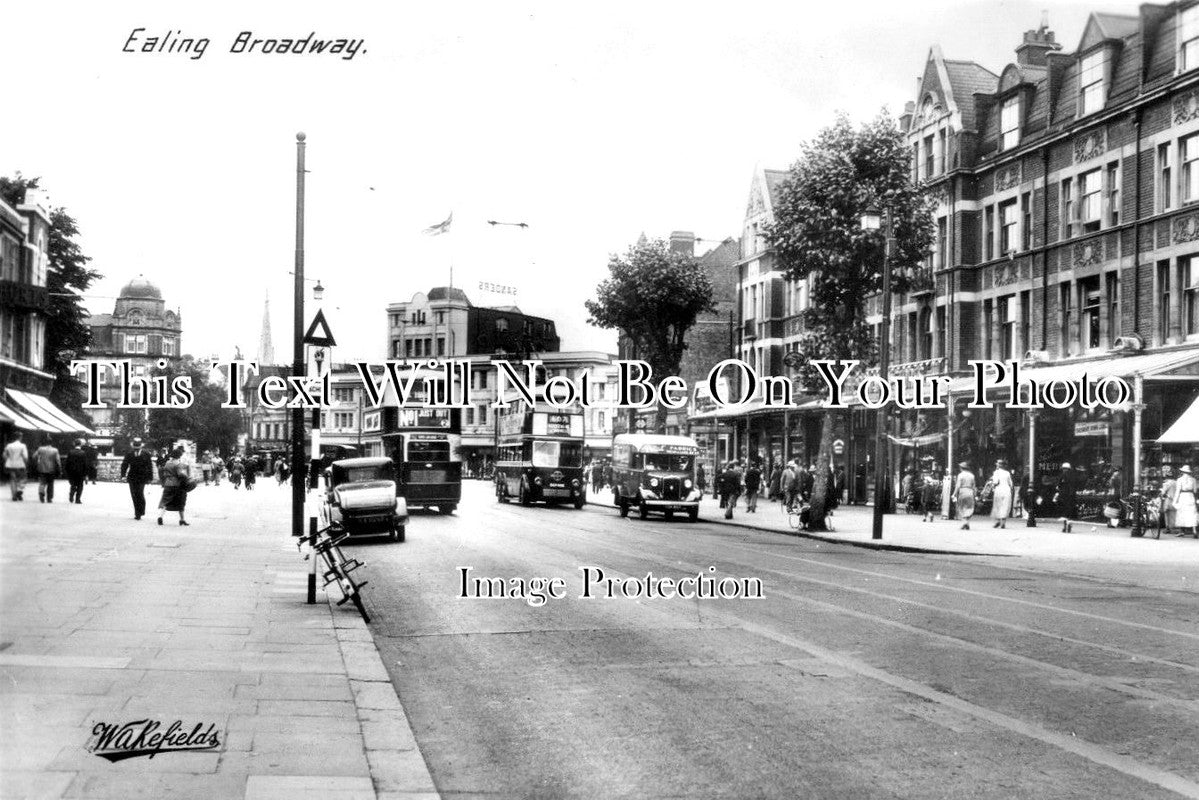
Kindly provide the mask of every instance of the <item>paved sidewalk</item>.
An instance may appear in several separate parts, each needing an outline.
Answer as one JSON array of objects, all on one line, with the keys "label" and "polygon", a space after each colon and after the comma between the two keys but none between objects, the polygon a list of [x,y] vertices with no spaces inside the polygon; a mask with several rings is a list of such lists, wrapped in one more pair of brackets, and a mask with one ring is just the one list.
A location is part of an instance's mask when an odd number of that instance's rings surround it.
[{"label": "paved sidewalk", "polygon": [[[159,490],[148,490],[151,515],[135,523],[125,485],[86,486],[83,505],[49,503],[0,501],[0,658],[1,798],[337,798],[434,798],[438,795],[369,632],[352,605],[306,604],[307,567],[286,531],[290,492],[264,481],[254,493],[202,486],[189,497],[189,527],[179,527],[174,513],[161,528],[153,520]],[[111,762],[88,751],[96,724],[140,721],[181,722],[185,731],[211,724],[220,744],[212,750],[161,753]]]},{"label": "paved sidewalk", "polygon": [[[840,506],[831,519],[836,531],[815,533],[791,530],[781,504],[760,499],[756,513],[746,512],[744,496],[740,499],[731,521],[725,519],[717,499],[707,495],[701,505],[700,518],[705,521],[790,534],[823,541],[885,550],[972,555],[1022,556],[1061,559],[1116,561],[1123,563],[1164,564],[1199,563],[1199,540],[1163,535],[1161,539],[1131,537],[1128,528],[1108,529],[1102,523],[1074,522],[1071,534],[1062,533],[1058,519],[1039,520],[1036,528],[1028,528],[1025,519],[1009,519],[1005,529],[992,529],[993,519],[977,515],[971,522],[971,531],[960,530],[961,521],[937,520],[925,523],[921,516],[901,513],[885,515],[882,540],[871,539],[873,509],[868,506]],[[610,491],[590,494],[592,504],[611,507]]]}]

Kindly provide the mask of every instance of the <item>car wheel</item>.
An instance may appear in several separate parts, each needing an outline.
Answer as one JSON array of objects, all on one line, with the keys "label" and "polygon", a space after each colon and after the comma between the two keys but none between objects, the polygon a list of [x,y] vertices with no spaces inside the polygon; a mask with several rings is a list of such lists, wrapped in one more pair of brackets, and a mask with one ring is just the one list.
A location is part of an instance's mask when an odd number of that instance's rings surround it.
[{"label": "car wheel", "polygon": [[577,497],[574,502],[574,507],[577,509],[582,509],[584,506],[586,501],[584,497]]},{"label": "car wheel", "polygon": [[664,516],[666,520],[672,520],[673,518],[673,511],[669,511],[664,512]]},{"label": "car wheel", "polygon": [[626,518],[629,513],[629,504],[622,500],[618,500],[619,511],[622,518]]},{"label": "car wheel", "polygon": [[692,508],[688,510],[688,518],[690,522],[696,522],[698,519],[698,508]]},{"label": "car wheel", "polygon": [[525,506],[531,505],[528,492],[525,484],[522,481],[519,491],[519,501],[520,505]]},{"label": "car wheel", "polygon": [[442,505],[438,507],[438,509],[440,514],[445,515],[449,515],[453,514],[456,509],[456,505]]},{"label": "car wheel", "polygon": [[510,498],[508,497],[506,484],[497,481],[496,488],[496,496],[499,503],[510,503]]},{"label": "car wheel", "polygon": [[638,511],[640,519],[644,520],[648,518],[649,514],[649,509],[645,501],[641,500],[639,503]]}]

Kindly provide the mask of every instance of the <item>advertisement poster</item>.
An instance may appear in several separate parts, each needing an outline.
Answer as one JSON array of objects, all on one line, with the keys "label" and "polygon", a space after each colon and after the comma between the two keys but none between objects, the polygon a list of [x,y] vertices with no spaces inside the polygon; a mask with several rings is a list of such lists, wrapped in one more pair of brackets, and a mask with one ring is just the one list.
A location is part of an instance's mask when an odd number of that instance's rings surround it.
[{"label": "advertisement poster", "polygon": [[0,800],[15,798],[1199,798],[1199,505],[1199,4],[921,0],[908,4],[482,2],[48,2],[9,4],[0,15],[0,448]]}]

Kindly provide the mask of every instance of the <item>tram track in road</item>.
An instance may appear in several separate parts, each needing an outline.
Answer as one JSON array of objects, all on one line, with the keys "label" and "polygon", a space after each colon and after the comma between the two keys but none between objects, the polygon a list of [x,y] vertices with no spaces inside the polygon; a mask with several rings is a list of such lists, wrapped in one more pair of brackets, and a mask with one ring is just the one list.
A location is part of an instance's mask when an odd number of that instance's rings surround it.
[{"label": "tram track in road", "polygon": [[[431,532],[431,547],[397,588],[402,596],[418,585],[434,591],[411,608],[416,619],[386,646],[416,671],[406,678],[409,693],[429,687],[422,718],[432,724],[442,703],[473,691],[498,711],[510,703],[551,721],[565,704],[596,697],[579,687],[612,683],[603,673],[627,674],[628,697],[638,697],[652,719],[666,721],[695,705],[676,689],[732,681],[733,700],[716,708],[735,714],[738,693],[766,701],[748,687],[774,674],[773,693],[788,694],[805,681],[825,681],[806,690],[873,700],[878,717],[868,724],[896,735],[914,718],[926,725],[911,753],[950,769],[949,753],[931,755],[926,745],[947,735],[975,743],[962,757],[983,775],[1007,760],[1042,773],[1049,794],[1060,796],[1065,776],[1100,781],[1116,797],[1199,796],[1199,774],[1179,750],[1194,737],[1199,698],[1173,696],[1170,686],[1191,684],[1198,667],[1181,654],[1194,637],[1184,625],[1153,617],[1143,622],[1071,606],[1093,600],[1056,600],[1058,595],[1102,598],[1107,590],[1092,579],[1030,573],[967,559],[872,553],[704,523],[622,520],[613,509],[550,509],[464,504],[462,527]],[[569,575],[579,565],[599,565],[614,578],[693,573],[713,565],[726,574],[760,576],[770,602],[612,601],[596,605],[565,600],[544,614],[519,605],[446,603],[439,590],[453,563],[473,563],[490,575]],[[495,659],[519,665],[551,693],[545,704],[531,705],[523,685],[481,683],[467,676]],[[830,741],[824,733],[805,734],[803,724],[772,705],[764,722],[814,745]],[[1180,595],[1130,585],[1111,590],[1114,602],[1133,593],[1155,599],[1164,615]],[[1046,593],[1044,603],[1002,594],[1035,579]],[[476,730],[469,715],[431,735]],[[439,766],[452,786],[461,774],[452,758]],[[586,763],[620,763],[589,759],[561,769],[586,775]],[[1135,660],[1148,662],[1127,679],[1120,664]],[[1128,719],[1129,731],[1112,731],[1106,717]],[[1002,587],[961,585],[975,579],[1003,581]],[[456,656],[462,664],[435,672],[440,661]],[[538,774],[557,774],[552,755]],[[743,681],[733,677],[740,669],[756,676]],[[655,753],[668,746],[645,740]],[[474,637],[505,633],[487,643]],[[1012,786],[1037,785],[1018,778]]]},{"label": "tram track in road", "polygon": [[[705,610],[709,626],[715,617],[778,642],[787,642],[829,663],[913,694],[953,710],[1066,751],[1188,797],[1199,797],[1199,784],[1147,760],[1140,760],[1067,732],[1058,731],[1044,725],[948,693],[928,683],[874,666],[866,658],[853,658],[778,630],[777,626],[751,621],[721,608]],[[1135,701],[1151,703],[1164,724],[1167,717],[1176,717],[1174,724],[1199,716],[1199,700],[1175,697],[1149,688],[982,644],[957,636],[788,591],[773,589],[771,595],[830,614],[892,629],[923,640],[933,640],[958,651],[969,652],[994,661],[1018,665],[1045,675],[1045,683],[1062,682],[1095,691],[1111,691]],[[796,576],[738,560],[735,565],[783,580],[793,580],[862,595],[892,603],[902,603],[933,612],[953,614],[973,624],[1005,626],[1023,635],[1034,635],[1097,649],[1133,661],[1140,660],[1173,670],[1198,673],[1199,667],[1082,639],[1066,637],[954,609],[804,576]],[[645,559],[645,550],[634,552],[612,539],[588,545],[622,559]],[[671,560],[672,553],[659,553],[663,567],[700,570],[706,565],[694,560]],[[1187,634],[1157,626],[1137,626],[1161,635]],[[1090,613],[1088,617],[1117,625],[1127,621]],[[885,576],[873,570],[854,570],[877,579]],[[828,565],[823,559],[803,559],[808,565]],[[912,581],[922,588],[942,588],[924,581]],[[641,573],[639,565],[627,574]],[[548,545],[560,554],[568,551]],[[599,559],[611,564],[611,556]],[[662,534],[661,529],[647,532]]]}]

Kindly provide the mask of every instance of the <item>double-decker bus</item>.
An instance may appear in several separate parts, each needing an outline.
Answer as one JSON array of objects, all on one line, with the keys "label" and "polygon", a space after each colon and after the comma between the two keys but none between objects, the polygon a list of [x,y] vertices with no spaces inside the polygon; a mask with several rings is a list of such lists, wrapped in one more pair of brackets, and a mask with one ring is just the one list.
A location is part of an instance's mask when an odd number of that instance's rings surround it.
[{"label": "double-decker bus", "polygon": [[586,503],[586,483],[583,473],[584,421],[582,410],[559,410],[539,401],[533,408],[523,401],[513,403],[495,414],[496,445],[495,468],[496,497],[502,504],[514,498],[523,505],[539,502],[553,504],[569,502],[579,509]]},{"label": "double-decker bus", "polygon": [[[397,493],[405,498],[408,507],[436,508],[443,514],[453,514],[461,500],[461,411],[457,408],[425,408],[418,405],[426,395],[418,385],[405,406],[401,408],[395,394],[389,387],[384,393],[381,404],[381,418],[383,451],[395,464]],[[443,374],[427,369],[429,380],[436,381]]]}]

